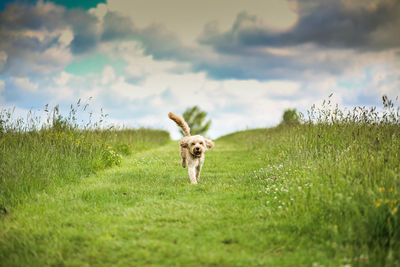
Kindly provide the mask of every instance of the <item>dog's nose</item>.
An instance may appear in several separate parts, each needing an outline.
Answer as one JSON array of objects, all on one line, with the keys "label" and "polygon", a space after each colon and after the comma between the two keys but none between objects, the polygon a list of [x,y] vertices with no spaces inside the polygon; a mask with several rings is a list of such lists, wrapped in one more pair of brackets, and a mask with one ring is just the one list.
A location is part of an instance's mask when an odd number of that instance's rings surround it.
[{"label": "dog's nose", "polygon": [[198,147],[196,147],[196,150],[199,151],[201,149]]}]

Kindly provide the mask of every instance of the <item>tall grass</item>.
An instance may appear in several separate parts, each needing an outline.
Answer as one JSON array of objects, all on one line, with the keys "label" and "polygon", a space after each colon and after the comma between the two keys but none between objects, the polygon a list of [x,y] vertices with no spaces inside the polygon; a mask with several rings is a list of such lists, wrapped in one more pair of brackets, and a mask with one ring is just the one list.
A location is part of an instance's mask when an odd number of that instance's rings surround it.
[{"label": "tall grass", "polygon": [[[224,137],[223,142],[242,144],[240,149],[255,150],[255,157],[266,159],[266,166],[255,171],[255,178],[265,185],[263,193],[274,196],[272,207],[282,209],[282,218],[275,218],[279,220],[284,219],[294,234],[302,236],[311,236],[315,243],[327,247],[333,257],[347,256],[341,262],[345,264],[380,266],[389,266],[399,264],[400,238],[400,107],[395,107],[394,102],[384,96],[382,109],[378,113],[377,108],[358,107],[348,110],[335,106],[327,99],[320,108],[313,106],[306,115],[302,115],[303,124],[296,126],[280,126],[276,128],[247,131]],[[252,139],[248,138],[251,132]]]},{"label": "tall grass", "polygon": [[[352,110],[341,110],[337,106],[333,108],[329,100],[319,109],[312,108],[304,125],[297,130],[301,132],[299,138],[294,137],[296,146],[300,149],[305,149],[307,153],[300,153],[303,160],[314,161],[315,168],[314,172],[322,183],[316,184],[317,192],[312,195],[320,204],[317,209],[314,205],[311,210],[316,220],[340,226],[336,234],[344,245],[350,245],[374,256],[377,264],[392,264],[394,258],[399,259],[397,253],[400,249],[400,107],[395,107],[393,102],[384,95],[383,100],[383,110],[379,113],[376,108],[357,107]],[[326,239],[331,234],[326,233]]]},{"label": "tall grass", "polygon": [[[73,181],[98,170],[120,164],[122,156],[127,155],[137,151],[164,144],[169,141],[169,133],[165,131],[146,129],[115,129],[104,125],[105,115],[101,114],[95,121],[92,114],[86,111],[87,105],[82,105],[79,100],[76,105],[72,105],[68,116],[62,116],[57,105],[51,110],[46,106],[43,116],[38,116],[30,111],[25,118],[15,117],[12,110],[1,110],[0,115],[0,206],[4,212],[31,197],[37,192],[51,185],[59,185],[69,181]],[[86,122],[78,121],[78,117],[88,117]]]}]

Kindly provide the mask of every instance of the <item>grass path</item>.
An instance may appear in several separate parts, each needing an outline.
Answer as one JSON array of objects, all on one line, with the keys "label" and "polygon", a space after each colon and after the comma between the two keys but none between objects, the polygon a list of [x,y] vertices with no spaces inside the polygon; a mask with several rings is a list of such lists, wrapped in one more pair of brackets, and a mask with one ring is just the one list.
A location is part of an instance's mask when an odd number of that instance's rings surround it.
[{"label": "grass path", "polygon": [[[217,167],[225,157],[209,153],[200,185],[190,186],[186,169],[181,168],[176,142],[160,148],[138,154],[124,160],[122,167],[116,167],[83,179],[79,182],[48,190],[39,194],[30,202],[20,207],[1,221],[1,262],[5,265],[24,264],[33,264],[39,266],[45,264],[64,264],[69,265],[118,263],[124,265],[191,263],[203,264],[222,263],[251,260],[251,255],[247,255],[248,248],[239,246],[235,238],[236,232],[248,231],[250,236],[253,231],[244,225],[254,214],[248,213],[244,204],[232,205],[235,199],[247,196],[243,186],[243,193],[238,195],[234,193],[238,188],[233,189],[230,180],[229,166]],[[225,225],[227,220],[233,225]],[[214,153],[221,153],[223,148]],[[253,233],[255,239],[259,234]]]},{"label": "grass path", "polygon": [[[207,153],[200,183],[196,186],[190,185],[187,170],[181,167],[177,141],[161,147],[133,155],[123,160],[121,167],[115,167],[64,186],[52,188],[38,194],[30,201],[0,219],[0,266],[24,266],[65,265],[71,266],[102,265],[137,266],[151,265],[220,266],[260,266],[264,265],[283,266],[309,266],[317,262],[326,266],[337,266],[345,253],[320,240],[312,227],[320,228],[311,215],[298,223],[294,214],[306,213],[304,202],[298,206],[293,201],[297,194],[289,194],[283,189],[277,194],[266,194],[266,180],[257,176],[258,171],[270,164],[277,169],[285,165],[280,171],[305,177],[308,169],[304,162],[284,162],[278,146],[266,146],[259,150],[229,142],[229,138],[216,142],[216,148]],[[292,186],[302,185],[308,181],[303,179]],[[289,212],[289,204],[295,213]],[[328,224],[327,229],[335,230]]]}]

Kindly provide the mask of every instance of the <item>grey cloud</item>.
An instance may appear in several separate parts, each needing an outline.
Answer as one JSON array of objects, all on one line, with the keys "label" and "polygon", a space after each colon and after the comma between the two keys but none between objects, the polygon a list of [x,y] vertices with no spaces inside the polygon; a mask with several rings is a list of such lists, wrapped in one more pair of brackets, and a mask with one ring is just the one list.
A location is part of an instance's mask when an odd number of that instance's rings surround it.
[{"label": "grey cloud", "polygon": [[74,38],[70,45],[72,52],[76,54],[84,53],[95,49],[99,41],[99,35],[97,31],[96,25],[98,21],[96,17],[80,9],[73,9],[68,11],[65,15],[65,19],[68,24],[71,25],[74,33]]},{"label": "grey cloud", "polygon": [[194,51],[182,44],[178,37],[161,25],[154,24],[144,28],[137,28],[129,18],[120,16],[119,14],[113,12],[109,12],[104,16],[103,27],[102,25],[103,31],[101,38],[102,41],[126,40],[133,39],[142,43],[146,54],[152,55],[156,59],[190,60],[191,56]]},{"label": "grey cloud", "polygon": [[[0,12],[0,51],[8,55],[1,72],[19,76],[41,74],[59,70],[64,67],[66,62],[57,58],[52,54],[47,57],[44,55],[47,50],[52,48],[57,49],[63,49],[67,54],[69,48],[72,53],[78,54],[91,51],[97,47],[99,37],[96,28],[97,18],[90,14],[82,10],[78,9],[66,10],[63,6],[58,6],[50,2],[43,2],[39,1],[34,5],[23,3],[17,3],[9,4],[4,10]],[[69,47],[63,46],[59,41],[59,33],[68,28],[72,29],[74,35]]]},{"label": "grey cloud", "polygon": [[234,54],[231,49],[230,53],[218,53],[217,57],[197,58],[192,62],[194,70],[199,71],[204,71],[211,77],[218,80],[229,79],[255,79],[259,80],[286,79],[294,80],[304,78],[305,76],[316,75],[320,76],[327,75],[339,75],[345,73],[348,69],[357,64],[357,60],[361,56],[352,50],[337,50],[323,49],[314,45],[300,45],[302,46],[285,47],[281,48],[293,53],[288,55],[275,54],[266,50],[259,49],[252,47],[237,49]]},{"label": "grey cloud", "polygon": [[3,51],[8,54],[8,61],[11,61],[16,58],[22,58],[26,55],[33,52],[41,52],[50,46],[54,44],[54,38],[46,38],[42,40],[37,36],[29,35],[25,33],[31,30],[44,30],[51,31],[61,27],[65,27],[60,21],[59,17],[63,15],[64,9],[57,7],[52,4],[48,4],[47,12],[41,12],[41,6],[35,6],[14,4],[10,4],[0,14],[0,51]]},{"label": "grey cloud", "polygon": [[[16,3],[8,5],[0,14],[0,31],[3,38],[11,38],[17,33],[28,30],[46,30],[50,32],[60,29],[71,27],[74,33],[74,38],[71,44],[71,50],[75,53],[80,53],[88,51],[96,46],[98,39],[96,28],[97,18],[85,11],[80,9],[76,9],[66,10],[64,7],[56,5],[50,2],[43,3],[39,1],[34,5]],[[34,38],[30,38],[35,42]],[[37,46],[33,45],[33,49]]]},{"label": "grey cloud", "polygon": [[[55,5],[50,2],[46,2],[45,4],[38,2],[37,5],[22,4],[18,3],[14,3],[7,5],[5,9],[0,13],[0,26],[2,30],[6,29],[10,31],[31,30],[40,30],[45,29],[51,31],[64,26],[64,22],[61,18],[62,18],[65,11],[65,8]],[[45,12],[44,9],[44,5],[46,5]]]},{"label": "grey cloud", "polygon": [[194,52],[192,49],[183,45],[177,36],[169,32],[160,25],[152,25],[139,31],[137,35],[140,41],[144,44],[145,50],[147,53],[152,55],[156,59],[173,59],[182,61],[186,61],[191,59]]},{"label": "grey cloud", "polygon": [[123,17],[113,12],[109,12],[104,16],[103,25],[103,30],[101,38],[102,41],[107,41],[128,39],[133,37],[136,31],[136,30],[132,22],[129,18]]},{"label": "grey cloud", "polygon": [[245,23],[249,25],[257,19],[245,13],[239,14],[231,30],[227,32],[221,33],[215,29],[209,28],[205,30],[204,34],[200,39],[201,43],[213,46],[217,51],[228,53],[247,46],[286,46],[313,43],[323,47],[332,48],[350,48],[364,50],[377,50],[396,47],[400,47],[400,38],[397,31],[400,27],[400,2],[395,0],[389,1],[379,1],[374,8],[366,8],[368,3],[351,8],[347,7],[344,1],[329,0],[321,1],[315,1],[300,0],[298,2],[300,18],[297,24],[291,29],[285,32],[273,32],[258,26],[250,27],[240,27]]},{"label": "grey cloud", "polygon": [[3,63],[2,73],[7,73],[18,75],[34,74],[37,57],[49,48],[61,46],[57,35],[47,35],[44,39],[36,35],[26,34],[30,31],[43,31],[52,33],[69,28],[73,33],[73,39],[69,45],[70,52],[75,55],[93,52],[101,42],[135,39],[142,43],[146,53],[151,55],[156,59],[164,59],[187,60],[192,51],[182,45],[179,39],[160,25],[151,25],[142,29],[136,28],[129,18],[123,17],[116,13],[108,12],[105,16],[103,22],[99,30],[97,17],[81,9],[66,9],[48,2],[39,2],[35,5],[29,5],[21,3],[9,4],[7,8],[0,12],[0,50],[7,54],[7,62]]},{"label": "grey cloud", "polygon": [[[336,50],[353,51],[347,55],[353,56],[366,51],[374,51],[400,46],[400,38],[398,34],[400,23],[400,2],[396,0],[382,0],[373,8],[365,8],[363,3],[350,9],[342,4],[350,2],[333,0],[317,1],[299,0],[298,5],[299,21],[293,28],[285,32],[275,32],[261,27],[257,17],[244,13],[239,14],[230,31],[221,32],[212,24],[207,25],[198,43],[214,48],[214,53],[209,54],[197,48],[187,46],[175,35],[162,26],[154,24],[144,28],[137,28],[131,20],[116,13],[108,12],[105,16],[100,28],[97,28],[99,22],[97,18],[85,11],[77,9],[68,10],[47,2],[40,5],[48,5],[45,9],[39,5],[33,6],[18,4],[9,5],[0,15],[0,48],[7,56],[2,72],[10,72],[18,74],[36,71],[32,67],[38,60],[37,56],[48,48],[60,46],[57,37],[41,39],[34,36],[21,35],[20,32],[31,29],[43,29],[50,31],[69,28],[73,30],[74,38],[69,47],[71,52],[75,55],[94,51],[101,42],[128,40],[136,40],[142,43],[145,53],[157,60],[172,60],[190,63],[193,71],[204,71],[211,77],[217,79],[235,78],[240,79],[297,79],[309,74],[339,74],[345,72],[347,66],[354,64],[351,57],[336,57]],[[265,47],[282,48],[301,52],[293,55],[283,55],[261,50]]]},{"label": "grey cloud", "polygon": [[[366,50],[376,50],[393,47],[400,44],[399,37],[395,34],[381,34],[393,29],[387,29],[387,25],[394,21],[400,22],[395,15],[400,5],[395,1],[382,1],[373,9],[364,9],[362,4],[357,8],[348,9],[341,2],[332,0],[320,1],[311,1],[303,0],[298,2],[299,21],[291,30],[284,32],[276,32],[261,28],[257,17],[244,13],[239,14],[230,31],[222,33],[212,24],[207,25],[203,35],[199,40],[200,44],[209,45],[215,49],[215,55],[205,55],[199,50],[184,45],[177,36],[170,32],[161,25],[151,25],[142,29],[136,28],[130,19],[122,17],[116,13],[107,13],[104,19],[102,41],[109,41],[125,39],[134,39],[141,42],[146,53],[152,55],[155,59],[184,61],[191,63],[193,71],[204,71],[211,77],[215,79],[226,79],[230,78],[267,80],[272,79],[297,79],[311,73],[326,74],[340,74],[346,71],[347,66],[354,64],[351,57],[336,57],[337,51],[343,49],[344,54],[353,55]],[[286,56],[258,50],[262,47],[273,47],[298,50],[302,53]],[[378,35],[386,38],[377,39]],[[301,46],[310,47],[304,50]],[[349,54],[348,50],[354,51]]]}]

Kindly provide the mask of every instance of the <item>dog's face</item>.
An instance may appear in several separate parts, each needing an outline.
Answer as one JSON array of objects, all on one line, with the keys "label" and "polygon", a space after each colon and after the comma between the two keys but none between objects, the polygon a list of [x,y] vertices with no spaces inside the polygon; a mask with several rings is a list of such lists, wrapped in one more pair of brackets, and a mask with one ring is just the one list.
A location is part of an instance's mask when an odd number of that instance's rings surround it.
[{"label": "dog's face", "polygon": [[195,156],[201,156],[202,153],[208,149],[213,148],[214,144],[212,141],[205,138],[199,135],[194,135],[196,136],[185,137],[181,142],[181,146],[188,149],[191,154]]}]

